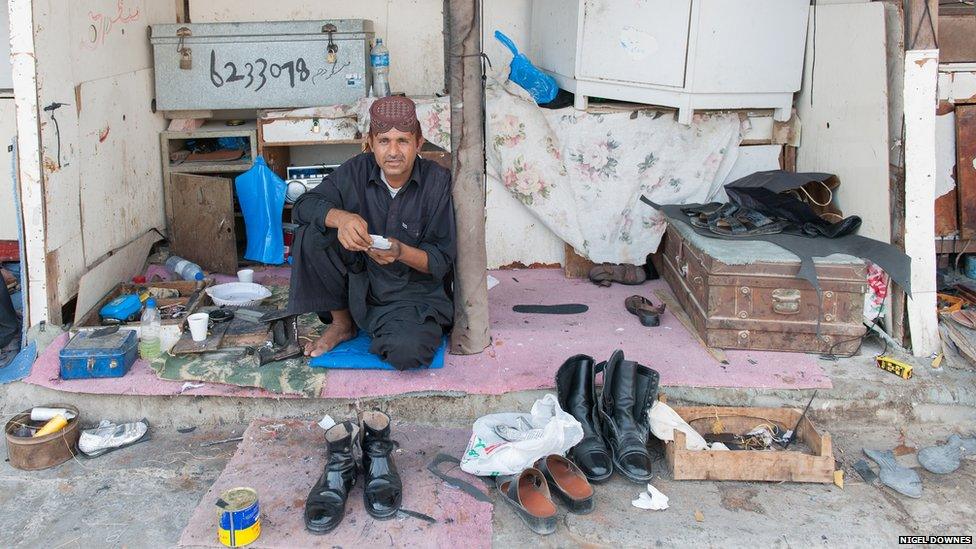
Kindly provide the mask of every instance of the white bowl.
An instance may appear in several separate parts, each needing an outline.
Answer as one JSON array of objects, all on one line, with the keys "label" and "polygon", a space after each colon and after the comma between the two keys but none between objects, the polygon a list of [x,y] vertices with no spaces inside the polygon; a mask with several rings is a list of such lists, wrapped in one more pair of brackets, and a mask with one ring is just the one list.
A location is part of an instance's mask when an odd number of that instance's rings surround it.
[{"label": "white bowl", "polygon": [[271,296],[272,292],[265,287],[259,284],[253,283],[231,282],[210,287],[205,290],[216,305],[223,306],[251,306],[259,304],[265,299]]}]

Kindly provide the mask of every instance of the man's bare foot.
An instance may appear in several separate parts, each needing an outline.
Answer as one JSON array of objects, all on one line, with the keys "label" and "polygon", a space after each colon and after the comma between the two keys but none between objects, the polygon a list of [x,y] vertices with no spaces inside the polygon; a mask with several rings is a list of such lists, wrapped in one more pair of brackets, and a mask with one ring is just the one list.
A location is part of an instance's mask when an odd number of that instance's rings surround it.
[{"label": "man's bare foot", "polygon": [[312,357],[317,357],[331,350],[341,343],[353,339],[356,335],[356,331],[354,327],[350,325],[337,323],[333,323],[327,327],[323,333],[317,340],[305,344],[304,349],[305,356]]}]

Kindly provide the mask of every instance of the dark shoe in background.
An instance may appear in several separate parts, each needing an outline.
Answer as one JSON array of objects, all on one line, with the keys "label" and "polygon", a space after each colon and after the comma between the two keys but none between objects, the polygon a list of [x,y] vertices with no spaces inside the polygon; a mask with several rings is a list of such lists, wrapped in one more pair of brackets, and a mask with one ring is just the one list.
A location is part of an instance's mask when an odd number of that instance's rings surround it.
[{"label": "dark shoe in background", "polygon": [[551,490],[573,514],[586,514],[591,512],[594,507],[593,497],[594,491],[581,470],[571,461],[559,455],[549,455],[537,461],[534,466],[542,472],[546,479]]},{"label": "dark shoe in background", "polygon": [[365,479],[364,484],[364,503],[366,511],[375,519],[389,519],[396,515],[402,504],[402,482],[392,456],[396,444],[391,439],[391,422],[388,415],[378,410],[363,412],[362,419],[362,462]]},{"label": "dark shoe in background", "polygon": [[601,424],[604,438],[611,450],[616,469],[629,479],[640,484],[646,482],[652,478],[652,461],[647,448],[647,442],[650,431],[647,413],[657,393],[659,376],[656,371],[631,361],[624,360],[623,352],[618,349],[604,365],[604,385],[600,404]]},{"label": "dark shoe in background", "polygon": [[648,327],[656,327],[660,325],[660,316],[664,313],[666,306],[664,303],[656,306],[648,299],[640,295],[634,295],[625,299],[624,305],[627,311],[637,316],[643,326]]},{"label": "dark shoe in background", "polygon": [[357,465],[353,455],[353,448],[356,429],[349,421],[332,426],[325,434],[329,453],[324,472],[309,494],[305,505],[304,521],[307,530],[315,534],[325,534],[335,529],[342,521],[349,492],[355,484],[357,475]]},{"label": "dark shoe in background", "polygon": [[557,509],[551,498],[545,475],[537,469],[529,467],[516,476],[498,482],[497,489],[503,500],[511,506],[522,521],[534,532],[541,535],[546,535],[554,533],[556,529]]},{"label": "dark shoe in background", "polygon": [[629,264],[622,264],[616,265],[606,263],[592,267],[587,275],[590,281],[600,286],[607,287],[611,286],[614,282],[627,285],[639,285],[644,283],[647,279],[647,275],[643,267]]},{"label": "dark shoe in background", "polygon": [[583,439],[569,451],[568,456],[579,466],[586,478],[593,482],[601,482],[606,480],[613,474],[613,462],[609,451],[602,437],[599,416],[597,409],[597,399],[595,381],[595,364],[593,358],[585,355],[577,355],[567,359],[557,372],[556,379],[557,396],[560,407],[581,423],[584,434]]}]

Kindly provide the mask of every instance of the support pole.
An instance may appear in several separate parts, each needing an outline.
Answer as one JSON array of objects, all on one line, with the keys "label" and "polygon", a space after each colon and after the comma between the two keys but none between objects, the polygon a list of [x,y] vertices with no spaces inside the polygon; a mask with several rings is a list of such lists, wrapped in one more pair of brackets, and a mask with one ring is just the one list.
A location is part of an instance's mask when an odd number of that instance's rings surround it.
[{"label": "support pole", "polygon": [[486,271],[487,259],[485,239],[485,193],[484,118],[480,23],[478,0],[449,0],[449,51],[451,114],[451,137],[453,157],[453,196],[457,228],[458,257],[456,262],[454,288],[455,322],[451,340],[451,352],[455,354],[473,354],[482,352],[490,343]]},{"label": "support pole", "polygon": [[899,196],[894,197],[892,212],[893,243],[901,244],[911,259],[912,298],[908,299],[899,287],[892,300],[893,332],[897,341],[905,331],[900,322],[906,308],[913,355],[920,357],[931,355],[940,349],[936,300],[934,224],[935,194],[935,118],[937,105],[938,51],[938,0],[903,0],[905,41],[903,106],[904,161],[900,188],[893,189]]}]

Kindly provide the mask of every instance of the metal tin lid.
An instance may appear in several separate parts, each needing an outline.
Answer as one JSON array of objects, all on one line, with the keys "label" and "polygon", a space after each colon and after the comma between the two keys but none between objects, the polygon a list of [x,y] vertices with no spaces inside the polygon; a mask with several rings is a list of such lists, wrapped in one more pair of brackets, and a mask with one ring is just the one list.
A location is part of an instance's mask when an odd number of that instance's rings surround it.
[{"label": "metal tin lid", "polygon": [[190,44],[197,42],[237,42],[315,40],[326,40],[330,37],[325,31],[326,25],[332,25],[336,29],[332,34],[335,39],[344,39],[365,38],[365,34],[373,34],[373,21],[363,19],[335,19],[329,20],[254,22],[171,24],[151,25],[151,33],[150,40],[152,44],[176,43],[181,39],[176,32],[182,28],[189,29],[189,34],[185,37],[184,42]]}]

